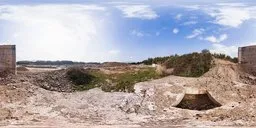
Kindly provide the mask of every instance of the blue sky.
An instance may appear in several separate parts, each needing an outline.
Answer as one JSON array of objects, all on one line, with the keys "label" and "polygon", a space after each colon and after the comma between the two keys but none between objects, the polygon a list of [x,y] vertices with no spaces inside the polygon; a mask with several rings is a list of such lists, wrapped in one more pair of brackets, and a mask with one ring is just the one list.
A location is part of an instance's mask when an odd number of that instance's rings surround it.
[{"label": "blue sky", "polygon": [[186,0],[174,0],[170,1],[164,0],[154,0],[149,2],[145,0],[114,1],[94,0],[89,1],[79,0],[0,0],[0,44],[17,44],[17,60],[65,60],[84,61],[88,62],[92,61],[96,62],[111,61],[140,61],[149,57],[166,56],[173,54],[182,54],[192,52],[198,52],[204,49],[208,49],[212,52],[220,53],[224,53],[234,57],[237,56],[237,47],[256,44],[256,3],[252,0],[243,1],[227,0],[218,1],[214,0],[205,2],[205,0],[193,0],[193,2]]}]

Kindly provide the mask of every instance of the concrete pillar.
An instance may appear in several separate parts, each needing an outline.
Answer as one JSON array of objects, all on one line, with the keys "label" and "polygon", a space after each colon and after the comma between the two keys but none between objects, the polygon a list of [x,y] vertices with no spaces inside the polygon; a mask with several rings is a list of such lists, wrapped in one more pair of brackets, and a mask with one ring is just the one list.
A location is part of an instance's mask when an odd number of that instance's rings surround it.
[{"label": "concrete pillar", "polygon": [[0,45],[0,72],[7,71],[13,74],[16,74],[16,46],[14,45]]},{"label": "concrete pillar", "polygon": [[238,63],[241,64],[242,60],[242,48],[240,46],[238,49]]}]

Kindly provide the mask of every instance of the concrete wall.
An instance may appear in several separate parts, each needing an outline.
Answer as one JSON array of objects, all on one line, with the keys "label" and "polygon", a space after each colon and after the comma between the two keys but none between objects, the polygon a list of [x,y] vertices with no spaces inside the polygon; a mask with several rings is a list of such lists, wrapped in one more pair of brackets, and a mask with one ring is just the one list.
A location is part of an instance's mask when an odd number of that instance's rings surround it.
[{"label": "concrete wall", "polygon": [[14,45],[0,45],[0,72],[7,71],[11,73],[16,74],[16,46]]},{"label": "concrete wall", "polygon": [[248,71],[256,72],[256,45],[252,45],[254,46],[239,47],[238,52],[238,59],[239,63],[242,67]]}]

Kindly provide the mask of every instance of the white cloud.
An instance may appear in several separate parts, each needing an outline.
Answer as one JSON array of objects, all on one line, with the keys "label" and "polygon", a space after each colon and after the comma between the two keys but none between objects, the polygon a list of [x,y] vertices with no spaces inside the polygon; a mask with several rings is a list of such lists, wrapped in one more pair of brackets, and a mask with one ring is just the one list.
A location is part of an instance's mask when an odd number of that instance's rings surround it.
[{"label": "white cloud", "polygon": [[121,5],[116,7],[121,10],[124,16],[124,17],[131,18],[147,19],[148,20],[155,19],[159,17],[155,11],[153,11],[149,5]]},{"label": "white cloud", "polygon": [[194,25],[198,23],[197,21],[186,21],[188,22],[184,22],[182,25],[186,26],[189,25]]},{"label": "white cloud", "polygon": [[192,11],[195,10],[197,10],[201,8],[201,6],[199,5],[180,5],[180,7],[186,8]]},{"label": "white cloud", "polygon": [[137,30],[132,30],[130,34],[134,36],[141,37],[145,36],[144,35],[144,33]]},{"label": "white cloud", "polygon": [[223,6],[236,7],[244,7],[248,6],[244,3],[217,3],[217,5]]},{"label": "white cloud", "polygon": [[116,55],[120,53],[120,51],[118,50],[110,50],[108,53],[112,55]]},{"label": "white cloud", "polygon": [[233,57],[237,57],[238,51],[238,47],[236,46],[228,46],[221,44],[213,44],[212,46],[212,50],[211,48],[210,52],[215,53],[220,53],[228,55]]},{"label": "white cloud", "polygon": [[176,20],[180,20],[181,19],[183,15],[182,14],[178,14],[174,17]]},{"label": "white cloud", "polygon": [[212,44],[212,48],[209,50],[213,53],[222,53],[228,55],[232,57],[237,57],[238,55],[238,47],[250,46],[251,45],[256,45],[256,42],[248,42],[244,43],[240,43],[239,45],[233,45],[229,46],[222,44]]},{"label": "white cloud", "polygon": [[198,29],[194,29],[191,35],[189,35],[185,38],[190,39],[197,37],[198,37],[198,36],[203,34],[205,30],[202,28]]},{"label": "white cloud", "polygon": [[154,35],[159,36],[160,34],[160,32],[156,32],[156,34]]},{"label": "white cloud", "polygon": [[238,27],[246,21],[252,19],[256,19],[256,7],[254,6],[247,5],[243,3],[218,3],[214,5],[199,5],[181,6],[188,9],[201,10],[213,18],[215,19],[212,21],[211,22],[215,24],[218,24],[224,26],[237,28]]},{"label": "white cloud", "polygon": [[178,28],[174,28],[173,31],[174,35],[175,34],[179,33],[179,29]]},{"label": "white cloud", "polygon": [[222,36],[221,34],[219,38],[218,38],[214,36],[209,36],[205,38],[205,40],[213,43],[219,43],[227,39],[228,37],[228,35],[226,34],[222,34]]},{"label": "white cloud", "polygon": [[21,5],[6,5],[0,6],[0,20],[5,20],[5,22],[1,22],[0,27],[5,29],[5,35],[2,39],[17,45],[17,60],[66,60],[89,61],[104,61],[109,60],[112,58],[106,54],[110,48],[110,44],[112,41],[109,36],[110,31],[107,27],[106,23],[101,21],[109,19],[103,15],[107,10],[103,7],[95,5],[68,5],[48,4],[46,5],[35,5],[31,6]]},{"label": "white cloud", "polygon": [[211,11],[213,12],[209,12],[209,15],[215,18],[215,20],[213,22],[217,24],[232,27],[237,27],[243,23],[245,21],[251,19],[249,10],[243,8],[231,7],[224,7],[222,8],[218,8]]}]

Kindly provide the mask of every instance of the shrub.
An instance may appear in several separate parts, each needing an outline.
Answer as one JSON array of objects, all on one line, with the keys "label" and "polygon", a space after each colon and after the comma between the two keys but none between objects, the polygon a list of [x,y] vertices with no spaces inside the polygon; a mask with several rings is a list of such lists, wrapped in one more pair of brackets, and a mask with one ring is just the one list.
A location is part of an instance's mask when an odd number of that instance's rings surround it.
[{"label": "shrub", "polygon": [[139,71],[132,72],[128,72],[121,74],[114,74],[110,76],[108,76],[109,80],[110,78],[112,82],[112,86],[110,86],[107,84],[101,87],[103,91],[112,92],[110,91],[127,92],[134,92],[134,86],[136,83],[145,81],[158,78],[162,77],[158,74],[154,68],[148,68],[144,69],[140,69]]},{"label": "shrub", "polygon": [[75,67],[68,69],[67,73],[66,73],[69,80],[70,80],[76,85],[86,85],[91,83],[95,77],[94,76],[89,74],[85,69],[78,67]]},{"label": "shrub", "polygon": [[114,86],[114,91],[128,92],[131,93],[129,92],[134,92],[135,90],[134,91],[134,86],[135,82],[131,81],[119,81],[115,87]]},{"label": "shrub", "polygon": [[[173,68],[173,73],[174,75],[192,77],[198,77],[202,75],[210,69],[212,65],[212,56],[208,49],[207,51],[205,48],[201,53],[193,52],[195,53],[180,55],[182,56],[176,55],[167,57],[159,58],[149,59],[151,63],[152,62],[159,63],[166,67],[167,68]],[[149,62],[147,61],[142,61],[144,62]],[[149,63],[145,63],[147,64]]]},{"label": "shrub", "polygon": [[227,55],[219,53],[220,54],[215,53],[211,55],[216,58],[225,60],[230,61],[234,63],[238,63],[238,58],[236,57],[233,58]]},{"label": "shrub", "polygon": [[[173,74],[175,75],[191,77],[198,77],[202,75],[206,72],[211,68],[212,57],[210,53],[194,53],[190,54],[186,54],[175,58],[173,65],[171,65],[172,68],[174,68]],[[168,65],[170,66],[170,64]]]}]

